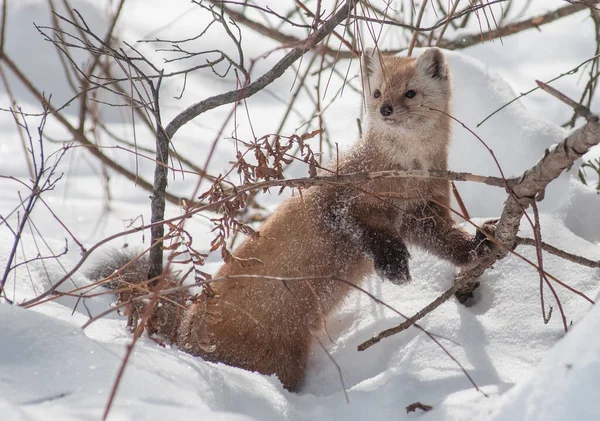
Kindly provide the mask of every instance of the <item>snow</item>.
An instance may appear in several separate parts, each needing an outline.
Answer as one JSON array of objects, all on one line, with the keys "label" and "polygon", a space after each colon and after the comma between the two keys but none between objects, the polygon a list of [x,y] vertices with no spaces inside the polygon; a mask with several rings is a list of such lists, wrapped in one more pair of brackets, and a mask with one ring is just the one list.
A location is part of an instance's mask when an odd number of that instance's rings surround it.
[{"label": "snow", "polygon": [[[481,391],[476,390],[457,365],[430,338],[414,327],[359,353],[355,347],[375,334],[404,320],[359,292],[353,293],[327,323],[327,332],[318,337],[341,370],[345,394],[336,365],[318,344],[314,349],[303,389],[298,394],[285,391],[276,378],[204,361],[142,337],[134,346],[108,420],[208,419],[213,420],[302,420],[315,419],[360,420],[537,420],[600,420],[600,403],[596,397],[600,381],[600,309],[578,296],[555,284],[569,324],[575,324],[565,337],[558,309],[546,286],[544,296],[554,313],[548,325],[542,321],[538,272],[528,262],[511,255],[483,274],[474,305],[466,308],[452,299],[422,320],[420,325],[436,337],[470,374]],[[79,302],[69,297],[26,309],[1,303],[3,329],[0,344],[0,410],[6,420],[95,420],[101,418],[131,338],[124,319],[112,314],[80,329],[89,318],[111,306],[110,294]],[[533,85],[533,78],[546,79],[565,72],[593,54],[593,35],[585,38],[572,27],[582,27],[582,13],[543,28],[543,39],[519,35],[488,46],[477,46],[462,52],[446,52],[453,70],[454,114],[492,148],[506,176],[515,176],[536,163],[546,150],[569,133],[558,125],[571,116],[544,93],[517,101],[478,127],[487,115]],[[99,167],[80,149],[73,149],[61,169],[68,173],[45,200],[85,246],[126,228],[140,215],[148,222],[148,194],[113,174],[110,182],[113,199],[107,204],[98,175]],[[540,207],[543,241],[594,260],[600,260],[600,228],[597,213],[600,195],[577,181],[577,165],[551,184]],[[404,315],[412,315],[449,288],[457,269],[419,250],[411,250],[412,284],[400,287],[372,276],[364,287]],[[27,63],[31,58],[15,40],[22,39],[45,55],[49,45],[38,40],[33,27],[17,22],[44,21],[46,13],[39,2],[30,1],[15,9],[7,34],[8,50],[60,103],[60,64],[44,58],[52,72]],[[76,245],[68,238],[69,251],[56,262],[48,260],[17,269],[7,285],[7,296],[18,303],[47,289],[80,259]],[[449,164],[452,170],[498,175],[498,169],[480,141],[456,123]],[[544,270],[595,300],[600,294],[598,269],[589,269],[544,253]],[[183,1],[163,16],[157,14],[161,2],[131,2],[132,14],[123,32],[137,39],[190,9]],[[0,174],[28,179],[22,148],[9,114],[0,112]],[[498,215],[506,196],[503,190],[473,183],[458,183],[459,190],[476,223]],[[40,236],[26,232],[18,258],[34,258],[38,248],[62,251],[67,235],[47,211],[39,208],[33,218],[47,245],[40,245]],[[226,111],[216,111],[178,133],[177,148],[188,156],[204,156]],[[329,111],[340,116],[329,128],[342,148],[347,148],[357,136],[355,121],[360,112],[359,97],[348,89]],[[248,102],[256,133],[272,133],[284,110],[266,94],[259,95]],[[18,206],[17,191],[26,192],[13,181],[0,178],[0,215],[6,215]],[[210,224],[200,217],[186,225],[200,246],[208,244]],[[220,143],[212,166],[217,172],[233,159],[230,144]],[[4,266],[13,241],[5,225],[0,225],[0,269]],[[180,194],[192,192],[197,179],[179,177],[169,185]],[[184,100],[205,96],[203,79],[194,79]],[[142,247],[149,239],[138,233],[111,244]],[[558,86],[577,98],[578,75],[564,78]],[[418,401],[435,407],[431,412],[406,414],[405,406]],[[550,45],[557,39],[568,54],[560,60],[539,45]],[[129,133],[116,112],[107,117],[114,130]],[[533,247],[520,247],[515,251],[533,262],[537,261]],[[120,162],[135,167],[132,155],[109,151]],[[276,87],[287,93],[294,76],[287,73]],[[47,129],[57,138],[67,138],[51,120]],[[183,105],[167,98],[167,113],[175,113]],[[149,180],[152,169],[148,163],[140,162],[140,173]],[[92,13],[92,4],[79,1],[76,6],[84,13]],[[34,102],[20,91],[24,108],[34,109]],[[89,282],[80,272],[71,281],[79,286]],[[207,271],[218,268],[218,258],[210,256]],[[524,221],[520,235],[531,237],[531,228]],[[240,137],[249,132],[247,121],[240,123]],[[305,168],[292,168],[292,175],[306,176]],[[0,106],[8,104],[7,96],[0,92]],[[168,214],[177,216],[179,209],[169,205]],[[227,82],[211,85],[217,93]],[[173,84],[166,89],[176,92],[181,88]],[[270,204],[282,200],[273,193]],[[537,1],[538,12],[545,2]]]}]

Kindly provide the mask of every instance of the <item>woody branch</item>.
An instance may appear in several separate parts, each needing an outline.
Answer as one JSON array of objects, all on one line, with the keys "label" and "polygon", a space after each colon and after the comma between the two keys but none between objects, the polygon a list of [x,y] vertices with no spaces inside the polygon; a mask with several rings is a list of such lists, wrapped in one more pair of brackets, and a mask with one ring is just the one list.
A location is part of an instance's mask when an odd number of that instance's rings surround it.
[{"label": "woody branch", "polygon": [[550,23],[583,10],[594,7],[600,2],[600,0],[584,0],[582,1],[575,1],[570,4],[543,14],[526,19],[510,23],[488,31],[480,33],[464,36],[460,36],[453,40],[440,40],[437,46],[442,48],[451,49],[463,49],[483,42],[490,41],[515,34],[530,29],[538,29],[542,26]]},{"label": "woody branch", "polygon": [[[414,35],[419,34],[429,34],[425,43],[415,40],[417,46],[432,45],[451,50],[468,48],[474,45],[499,39],[531,29],[539,29],[545,25],[587,9],[596,8],[600,0],[592,0],[570,1],[566,5],[536,16],[511,22],[504,22],[504,18],[494,27],[487,31],[459,36],[453,39],[444,38],[444,34],[449,24],[461,19],[468,19],[470,15],[479,11],[501,3],[511,4],[509,0],[490,0],[483,2],[474,2],[461,10],[456,10],[459,1],[454,2],[452,10],[442,14],[435,24],[428,26],[422,26],[420,22],[411,22],[404,19],[398,20],[390,17],[388,13],[376,9],[368,2],[361,3],[363,7],[371,9],[374,14],[364,15],[351,14],[350,19],[371,24],[376,24],[408,31]],[[299,43],[301,39],[281,31],[277,28],[268,26],[250,17],[244,12],[228,6],[237,4],[226,0],[208,0],[213,4],[217,4],[232,18],[237,22],[259,33],[285,45],[293,45]],[[323,53],[336,59],[351,59],[356,57],[357,53],[352,48],[347,49],[333,48],[325,44],[319,47]],[[405,46],[395,49],[382,49],[383,54],[394,54],[406,50]],[[264,13],[273,15],[278,19],[282,18],[271,10],[263,9]],[[294,23],[287,18],[286,22],[298,27],[307,26],[300,23]],[[427,7],[428,2],[424,2],[423,7]]]},{"label": "woody branch", "polygon": [[205,112],[220,106],[242,100],[251,96],[263,89],[281,76],[292,64],[322,41],[328,35],[340,24],[347,19],[357,0],[347,0],[330,19],[322,24],[320,28],[310,35],[284,56],[273,68],[253,82],[239,89],[231,91],[208,98],[189,107],[173,119],[166,127],[166,134],[170,138],[186,123]]},{"label": "woody branch", "polygon": [[536,201],[541,201],[544,196],[545,189],[549,183],[555,179],[578,159],[588,152],[591,147],[600,143],[600,127],[598,116],[591,113],[589,109],[578,104],[545,83],[537,81],[539,87],[574,108],[578,113],[586,118],[587,122],[584,126],[578,129],[551,150],[547,150],[545,156],[533,167],[525,172],[517,183],[511,188],[500,219],[496,227],[495,238],[501,246],[484,258],[474,267],[459,274],[455,281],[459,286],[457,293],[458,299],[466,299],[476,287],[475,279],[498,260],[504,258],[515,246],[521,219],[527,208]]}]

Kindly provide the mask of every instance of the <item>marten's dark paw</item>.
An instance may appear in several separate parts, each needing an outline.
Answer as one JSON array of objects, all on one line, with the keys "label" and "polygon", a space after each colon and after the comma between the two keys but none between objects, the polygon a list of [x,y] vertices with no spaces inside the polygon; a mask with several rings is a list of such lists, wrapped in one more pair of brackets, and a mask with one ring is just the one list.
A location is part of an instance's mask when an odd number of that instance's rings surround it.
[{"label": "marten's dark paw", "polygon": [[487,237],[495,237],[496,225],[499,219],[493,219],[485,222],[477,231],[474,237],[474,249],[477,257],[481,257],[483,255],[489,253],[496,245]]},{"label": "marten's dark paw", "polygon": [[364,232],[363,241],[363,246],[366,253],[373,258],[376,273],[383,278],[388,280],[395,284],[400,284],[410,282],[411,278],[409,270],[409,262],[410,254],[402,239],[381,231],[372,230]]},{"label": "marten's dark paw", "polygon": [[408,259],[403,260],[398,260],[381,262],[375,259],[375,269],[377,274],[384,279],[388,280],[397,285],[407,283],[411,281],[411,277],[408,265]]},{"label": "marten's dark paw", "polygon": [[409,261],[410,255],[404,244],[405,243],[392,241],[385,247],[380,248],[377,253],[373,256],[376,273],[383,278],[388,280],[395,284],[401,284],[411,282],[411,277],[409,269]]}]

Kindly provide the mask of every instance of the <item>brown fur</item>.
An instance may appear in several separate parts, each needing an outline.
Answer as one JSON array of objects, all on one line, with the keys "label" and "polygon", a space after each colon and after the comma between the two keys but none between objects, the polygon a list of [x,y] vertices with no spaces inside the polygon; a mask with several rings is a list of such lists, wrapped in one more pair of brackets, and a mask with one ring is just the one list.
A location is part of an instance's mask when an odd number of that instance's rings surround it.
[{"label": "brown fur", "polygon": [[[223,265],[214,277],[231,279],[211,283],[212,294],[199,297],[187,308],[177,331],[176,343],[181,349],[210,361],[216,361],[265,374],[275,374],[287,389],[297,389],[303,379],[314,333],[322,329],[324,319],[339,305],[352,289],[348,284],[333,280],[316,280],[311,278],[333,276],[357,285],[373,270],[396,283],[410,281],[406,240],[458,265],[467,265],[473,259],[476,240],[453,222],[449,212],[449,185],[447,181],[428,179],[389,179],[368,182],[353,186],[311,187],[282,204],[260,229],[260,238],[245,240],[234,254],[241,259],[257,258],[263,263],[250,267],[235,259]],[[340,161],[338,172],[343,173],[400,169],[446,169],[451,120],[444,113],[450,113],[450,84],[447,64],[440,49],[428,49],[419,59],[392,57],[380,58],[376,52],[365,51],[363,66],[363,85],[369,126],[366,133]],[[174,320],[154,329],[168,337],[175,335],[173,327],[179,323],[174,304],[163,303],[163,311],[173,308]],[[301,278],[293,281],[265,279],[260,277]],[[405,95],[411,89],[417,93],[413,99]],[[393,108],[389,115],[383,115],[383,107]]]}]

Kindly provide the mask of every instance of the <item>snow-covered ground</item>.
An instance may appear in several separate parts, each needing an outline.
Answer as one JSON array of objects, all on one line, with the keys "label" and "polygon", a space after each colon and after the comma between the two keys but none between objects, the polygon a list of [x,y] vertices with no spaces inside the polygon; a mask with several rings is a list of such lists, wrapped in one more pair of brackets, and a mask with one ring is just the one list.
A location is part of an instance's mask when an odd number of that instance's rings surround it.
[{"label": "snow-covered ground", "polygon": [[[212,420],[406,420],[600,420],[600,338],[600,309],[555,284],[571,330],[565,338],[558,308],[547,287],[544,296],[554,312],[548,325],[542,320],[538,271],[517,257],[509,256],[483,275],[475,306],[465,307],[451,299],[421,322],[465,368],[481,391],[475,389],[461,370],[431,339],[414,327],[359,353],[355,347],[380,331],[400,323],[403,319],[357,292],[328,320],[328,334],[320,338],[341,370],[343,382],[329,356],[317,346],[314,350],[302,392],[289,394],[275,378],[201,360],[142,338],[136,345],[115,398],[109,420],[207,419]],[[1,304],[2,336],[0,343],[0,411],[2,420],[95,420],[101,418],[131,337],[123,319],[111,314],[82,330],[80,326],[111,304],[110,295],[79,302],[66,298],[27,309]],[[454,115],[478,134],[491,147],[507,176],[517,175],[534,164],[548,147],[568,135],[559,125],[571,117],[568,110],[552,98],[540,92],[516,102],[476,129],[477,124],[501,105],[534,86],[534,78],[546,80],[571,69],[594,54],[593,26],[582,12],[552,25],[487,45],[448,54],[454,77]],[[66,177],[44,198],[84,247],[125,228],[140,215],[148,222],[148,194],[116,175],[111,176],[112,201],[106,204],[97,164],[81,149],[70,150],[61,168]],[[550,185],[540,206],[543,240],[567,251],[600,261],[599,194],[578,182],[576,166]],[[60,65],[46,54],[50,44],[41,42],[30,21],[47,22],[47,12],[41,2],[10,3],[7,49],[58,102],[65,82],[59,77]],[[399,287],[372,276],[365,288],[403,314],[412,315],[449,287],[456,272],[454,266],[414,249],[411,285]],[[6,287],[8,297],[18,302],[44,291],[79,260],[79,251],[69,238],[69,252],[57,262],[42,261],[17,269]],[[186,1],[164,11],[160,1],[131,1],[120,33],[136,40],[191,8]],[[450,162],[451,169],[493,175],[499,173],[486,149],[468,132],[456,124]],[[600,292],[598,269],[589,269],[544,253],[544,270],[595,300]],[[176,135],[177,148],[189,157],[199,156],[201,165],[225,111],[215,111]],[[18,135],[9,113],[0,113],[0,176],[28,177]],[[40,235],[25,234],[18,258],[34,258],[38,248],[60,251],[68,234],[41,206],[32,218],[48,246],[42,245]],[[458,187],[472,216],[482,219],[498,216],[506,194],[501,189],[461,182]],[[359,115],[360,99],[349,89],[332,107],[331,136],[345,148],[356,138],[355,118]],[[256,133],[273,133],[284,110],[265,93],[249,101]],[[19,204],[18,191],[25,192],[14,180],[0,179],[0,215],[5,216]],[[186,104],[224,88],[223,80],[210,85],[196,79],[184,100]],[[210,224],[200,217],[186,225],[201,248],[209,241]],[[556,86],[577,99],[583,83],[580,73],[563,78]],[[0,269],[4,267],[13,240],[5,225],[0,225]],[[220,143],[213,166],[216,173],[234,157],[227,143]],[[172,180],[171,187],[179,193],[193,191],[194,178]],[[112,243],[142,248],[149,237],[139,234]],[[417,401],[435,407],[431,412],[406,414],[405,407]],[[121,163],[135,169],[133,156],[110,150]],[[110,126],[127,134],[127,126],[118,122],[118,113],[106,117]],[[69,139],[50,118],[47,130],[57,139]],[[273,87],[287,93],[294,75],[286,75]],[[535,1],[531,14],[564,2]],[[167,99],[166,114],[173,114],[184,105]],[[517,252],[535,262],[534,248],[518,247]],[[151,179],[151,164],[140,162],[139,173]],[[92,3],[75,2],[82,13],[93,13]],[[36,106],[16,89],[25,111]],[[218,268],[218,258],[210,256],[206,270]],[[0,107],[8,106],[7,94],[0,92]],[[75,275],[73,284],[87,283],[83,274]],[[524,222],[521,236],[533,235]],[[170,205],[168,214],[176,216],[180,210]],[[194,21],[186,18],[180,33]],[[177,95],[178,85],[165,87]],[[100,25],[102,13],[97,12],[95,24]],[[248,39],[253,52],[261,49]],[[273,191],[273,204],[280,200]]]}]

